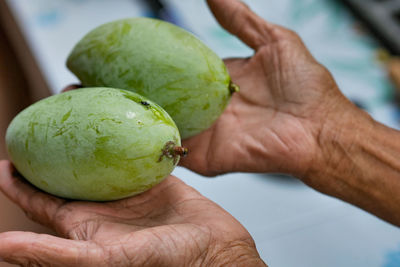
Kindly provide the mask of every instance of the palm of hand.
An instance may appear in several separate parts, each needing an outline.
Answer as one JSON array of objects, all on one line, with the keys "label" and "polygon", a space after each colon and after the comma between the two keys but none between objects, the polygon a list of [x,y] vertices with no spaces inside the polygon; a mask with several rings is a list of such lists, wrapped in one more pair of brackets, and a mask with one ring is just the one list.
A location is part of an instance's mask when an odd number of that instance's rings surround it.
[{"label": "palm of hand", "polygon": [[[171,177],[153,189],[134,198],[108,203],[70,202],[39,192],[18,178],[11,177],[11,166],[3,162],[0,167],[3,173],[0,185],[3,192],[12,200],[22,207],[32,219],[57,231],[65,239],[49,236],[24,233],[6,233],[0,235],[7,248],[0,247],[0,251],[15,258],[19,250],[29,251],[32,255],[17,262],[28,265],[32,263],[31,259],[36,259],[38,265],[90,266],[98,265],[121,266],[194,266],[203,264],[211,265],[222,260],[225,251],[255,251],[254,243],[246,230],[230,215],[215,204],[176,178]],[[230,254],[232,262],[237,259]],[[25,246],[36,248],[26,250]]]},{"label": "palm of hand", "polygon": [[[328,71],[314,60],[300,39],[295,33],[277,26],[267,24],[241,4],[237,4],[234,14],[241,14],[232,19],[220,18],[220,23],[256,50],[254,56],[248,59],[229,59],[225,61],[233,81],[241,87],[240,92],[233,95],[231,102],[226,110],[211,128],[199,135],[184,141],[184,145],[190,149],[189,157],[182,161],[182,165],[204,175],[215,175],[231,171],[274,172],[283,172],[301,176],[308,170],[318,149],[318,136],[323,127],[323,123],[337,103],[346,102],[338,90],[335,82]],[[218,18],[219,9],[215,8],[214,12]],[[246,29],[246,24],[254,26]],[[254,27],[259,31],[254,33]]]}]

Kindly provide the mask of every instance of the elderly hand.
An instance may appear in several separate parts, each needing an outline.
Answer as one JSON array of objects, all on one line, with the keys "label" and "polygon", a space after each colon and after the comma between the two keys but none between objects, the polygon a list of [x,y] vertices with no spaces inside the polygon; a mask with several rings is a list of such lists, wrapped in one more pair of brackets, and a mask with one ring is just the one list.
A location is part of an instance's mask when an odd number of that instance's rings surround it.
[{"label": "elderly hand", "polygon": [[298,35],[291,31],[266,22],[255,14],[244,4],[236,0],[207,0],[210,8],[221,25],[253,49],[255,53],[251,58],[229,59],[225,61],[234,82],[240,86],[240,92],[234,94],[228,107],[212,128],[184,142],[184,146],[188,147],[190,151],[189,156],[182,161],[182,165],[204,175],[211,176],[232,171],[255,172],[282,172],[304,177],[320,151],[319,140],[324,124],[333,114],[337,116],[354,107],[339,91],[335,82],[328,71],[315,60],[304,45]]},{"label": "elderly hand", "polygon": [[164,182],[147,192],[135,197],[110,203],[96,203],[67,201],[46,194],[35,189],[18,177],[13,176],[15,171],[9,162],[3,160],[0,164],[0,188],[6,196],[21,207],[30,218],[55,230],[61,237],[23,232],[9,232],[0,234],[0,258],[8,262],[28,266],[224,266],[265,266],[257,252],[252,238],[239,222],[221,208],[175,177],[168,177]]},{"label": "elderly hand", "polygon": [[249,59],[227,59],[226,63],[233,79],[241,88],[241,92],[234,94],[230,104],[224,113],[210,129],[184,142],[190,151],[189,156],[180,164],[204,175],[216,175],[222,173],[235,171],[252,172],[280,172],[294,175],[313,188],[323,193],[333,196],[360,207],[391,223],[400,226],[400,132],[374,121],[367,113],[359,109],[342,95],[330,73],[313,58],[298,36],[294,32],[266,22],[251,11],[242,3],[236,0],[208,0],[209,5],[220,24],[256,51]]}]

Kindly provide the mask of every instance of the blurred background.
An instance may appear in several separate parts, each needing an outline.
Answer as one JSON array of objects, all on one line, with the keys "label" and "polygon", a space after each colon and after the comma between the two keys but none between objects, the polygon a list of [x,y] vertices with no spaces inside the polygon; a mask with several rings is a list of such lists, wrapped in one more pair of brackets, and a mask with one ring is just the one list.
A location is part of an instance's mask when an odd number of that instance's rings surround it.
[{"label": "blurred background", "polygon": [[[279,175],[249,174],[238,173],[226,175],[215,179],[207,179],[182,168],[177,168],[173,173],[234,215],[252,234],[262,257],[270,266],[289,267],[336,266],[391,267],[400,266],[400,230],[358,209],[340,201],[315,192],[293,178]],[[103,23],[122,18],[142,16],[161,18],[176,24],[195,34],[221,57],[251,56],[252,51],[218,25],[207,8],[205,1],[191,0],[167,0],[161,1],[124,0],[2,0],[0,7],[0,159],[5,159],[4,134],[9,121],[24,107],[42,98],[60,92],[64,86],[78,81],[66,68],[65,61],[74,44],[90,30]],[[398,96],[400,87],[400,0],[244,0],[254,11],[267,20],[290,28],[299,33],[315,57],[331,71],[344,94],[379,121],[391,127],[400,129],[400,102]],[[0,195],[0,232],[12,230],[25,230],[44,232],[48,230],[29,222],[21,211]]]}]

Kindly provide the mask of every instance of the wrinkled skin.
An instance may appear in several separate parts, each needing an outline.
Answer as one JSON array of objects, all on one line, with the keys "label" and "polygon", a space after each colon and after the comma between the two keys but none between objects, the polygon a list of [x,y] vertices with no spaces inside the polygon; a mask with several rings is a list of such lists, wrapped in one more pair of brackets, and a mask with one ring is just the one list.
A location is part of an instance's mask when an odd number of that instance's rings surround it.
[{"label": "wrinkled skin", "polygon": [[227,59],[225,62],[234,82],[240,86],[240,92],[233,95],[230,105],[213,126],[203,133],[183,142],[191,153],[180,164],[204,175],[211,176],[233,171],[250,172],[276,172],[289,173],[299,177],[305,176],[320,151],[319,139],[324,127],[324,123],[333,114],[340,117],[341,110],[353,109],[353,105],[340,93],[334,80],[328,71],[314,59],[296,33],[276,25],[269,24],[249,10],[244,4],[234,1],[224,0],[210,1],[209,5],[220,24],[233,34],[239,37],[242,41],[255,50],[255,54],[250,58]]},{"label": "wrinkled skin", "polygon": [[20,232],[0,233],[0,259],[26,266],[220,266],[224,264],[230,265],[234,263],[245,266],[263,266],[251,237],[241,224],[221,208],[178,179],[171,177],[149,191],[133,198],[109,203],[69,202],[38,191],[17,177],[11,176],[14,171],[10,163],[3,160],[0,164],[0,188],[3,193],[22,208],[30,218],[57,231],[61,237]]}]

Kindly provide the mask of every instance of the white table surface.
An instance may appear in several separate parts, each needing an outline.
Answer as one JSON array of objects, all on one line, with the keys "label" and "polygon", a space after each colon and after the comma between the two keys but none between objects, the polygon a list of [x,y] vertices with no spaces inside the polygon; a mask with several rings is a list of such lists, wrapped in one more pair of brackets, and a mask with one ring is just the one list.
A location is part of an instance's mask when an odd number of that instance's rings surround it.
[{"label": "white table surface", "polygon": [[[335,267],[389,267],[400,266],[400,230],[352,206],[314,191],[293,178],[261,174],[249,174],[239,173],[226,175],[215,179],[204,178],[183,168],[177,168],[173,173],[220,205],[232,214],[247,228],[254,238],[262,258],[271,266],[288,267],[310,267],[314,266]],[[316,57],[332,71],[344,93],[351,98],[362,102],[374,117],[390,126],[397,127],[397,109],[383,96],[391,90],[381,66],[373,60],[374,43],[367,38],[358,35],[351,29],[352,18],[339,7],[332,5],[326,0],[285,0],[281,1],[263,0],[247,0],[246,2],[262,16],[274,22],[292,27],[299,32]],[[87,32],[100,24],[120,18],[149,15],[142,1],[136,0],[7,0],[10,7],[53,93],[58,93],[64,86],[78,80],[65,68],[65,61],[74,44]],[[196,34],[222,57],[251,55],[252,52],[237,40],[219,28],[206,7],[205,1],[187,0],[171,0],[167,1],[183,26]]]}]

